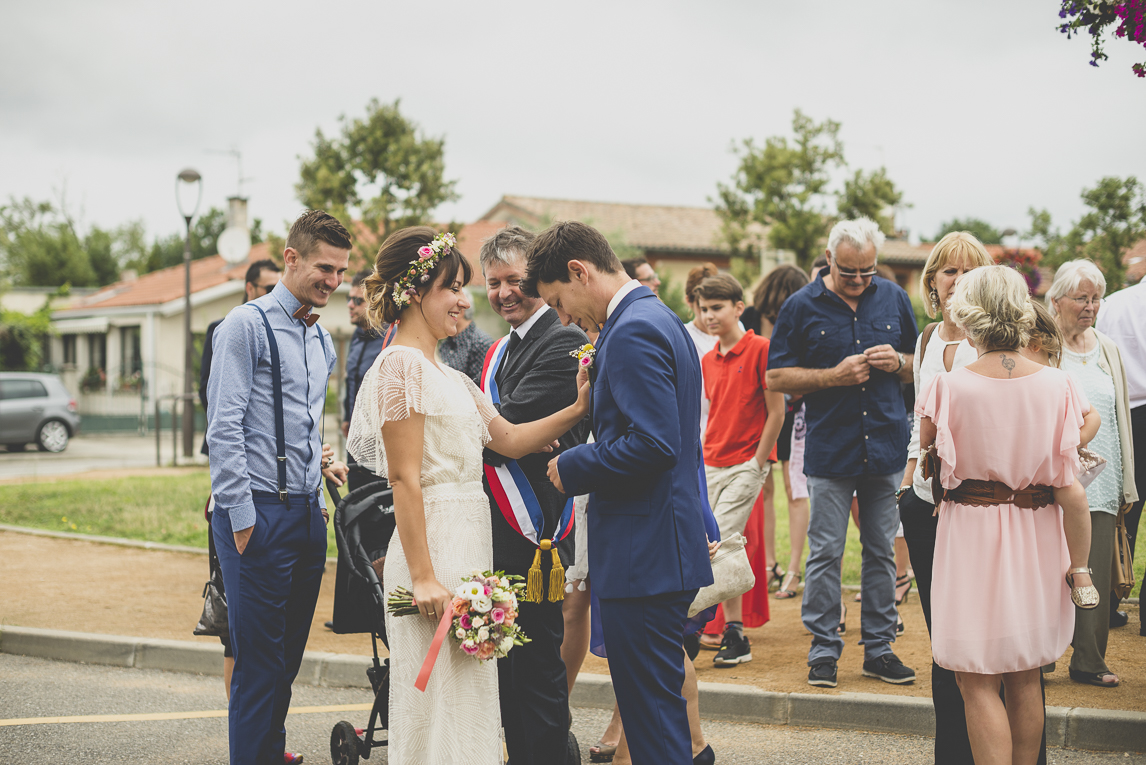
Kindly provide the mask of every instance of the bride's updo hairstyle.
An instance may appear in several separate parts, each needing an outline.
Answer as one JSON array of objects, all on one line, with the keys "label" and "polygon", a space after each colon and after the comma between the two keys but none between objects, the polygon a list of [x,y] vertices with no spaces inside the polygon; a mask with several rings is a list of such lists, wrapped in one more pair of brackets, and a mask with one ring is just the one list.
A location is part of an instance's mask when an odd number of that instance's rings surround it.
[{"label": "bride's updo hairstyle", "polygon": [[[420,259],[419,250],[431,244],[440,232],[428,226],[414,226],[395,231],[382,244],[376,257],[373,273],[364,281],[363,286],[368,308],[368,318],[374,329],[381,329],[383,325],[395,322],[407,306],[401,306],[396,303],[394,297],[395,284],[406,276],[412,263]],[[454,246],[449,248],[440,256],[435,264],[414,286],[421,295],[444,277],[444,284],[452,284],[460,272],[463,284],[469,283],[472,275],[472,269],[468,261]]]},{"label": "bride's updo hairstyle", "polygon": [[953,321],[962,328],[978,350],[983,351],[1008,349],[1016,350],[1027,346],[1036,321],[1036,315],[1029,296],[1027,282],[1018,272],[1008,266],[983,266],[968,272],[960,278],[949,304]]}]

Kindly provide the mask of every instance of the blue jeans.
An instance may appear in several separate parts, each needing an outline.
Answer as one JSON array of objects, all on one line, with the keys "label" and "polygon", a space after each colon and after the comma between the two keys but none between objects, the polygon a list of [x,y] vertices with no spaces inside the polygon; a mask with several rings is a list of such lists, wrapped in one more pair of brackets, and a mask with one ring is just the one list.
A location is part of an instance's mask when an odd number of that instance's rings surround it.
[{"label": "blue jeans", "polygon": [[841,611],[841,567],[853,491],[858,497],[862,556],[861,641],[866,662],[890,653],[896,627],[894,539],[899,520],[894,494],[902,476],[901,472],[885,475],[864,475],[840,478],[809,476],[810,518],[808,532],[809,553],[805,566],[805,586],[802,605],[802,621],[813,637],[808,660],[808,666],[827,660],[839,661],[845,641],[838,633]]}]

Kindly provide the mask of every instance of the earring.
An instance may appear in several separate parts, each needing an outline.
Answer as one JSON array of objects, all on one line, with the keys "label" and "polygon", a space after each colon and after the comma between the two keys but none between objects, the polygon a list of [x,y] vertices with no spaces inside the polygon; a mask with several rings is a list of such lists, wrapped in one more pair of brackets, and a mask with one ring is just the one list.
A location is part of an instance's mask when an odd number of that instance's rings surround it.
[{"label": "earring", "polygon": [[931,301],[933,311],[937,311],[939,309],[939,305],[938,294],[936,290],[932,290],[929,297]]}]

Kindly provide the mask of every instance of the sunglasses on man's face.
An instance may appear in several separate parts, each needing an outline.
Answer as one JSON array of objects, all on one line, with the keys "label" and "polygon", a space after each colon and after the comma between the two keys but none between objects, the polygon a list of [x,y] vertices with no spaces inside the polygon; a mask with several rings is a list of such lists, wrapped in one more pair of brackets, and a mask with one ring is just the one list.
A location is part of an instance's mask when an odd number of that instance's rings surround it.
[{"label": "sunglasses on man's face", "polygon": [[837,270],[842,278],[849,279],[853,279],[857,278],[862,280],[871,278],[877,275],[877,271],[873,269],[872,270],[860,271],[857,269],[849,269],[841,268],[837,266]]},{"label": "sunglasses on man's face", "polygon": [[347,301],[348,305],[353,305],[357,307],[361,306],[365,303],[365,299],[362,297],[349,297]]}]

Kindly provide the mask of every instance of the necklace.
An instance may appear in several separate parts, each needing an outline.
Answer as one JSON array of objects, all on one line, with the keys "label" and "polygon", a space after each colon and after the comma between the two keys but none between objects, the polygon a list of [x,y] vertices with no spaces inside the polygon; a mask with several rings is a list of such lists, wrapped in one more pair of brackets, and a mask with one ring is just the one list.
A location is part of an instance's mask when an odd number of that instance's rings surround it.
[{"label": "necklace", "polygon": [[1094,349],[1085,349],[1086,341],[1087,341],[1085,336],[1083,336],[1082,341],[1084,348],[1082,351],[1077,351],[1071,348],[1064,343],[1064,350],[1080,361],[1083,366],[1087,366],[1091,356],[1098,348],[1097,343]]}]

